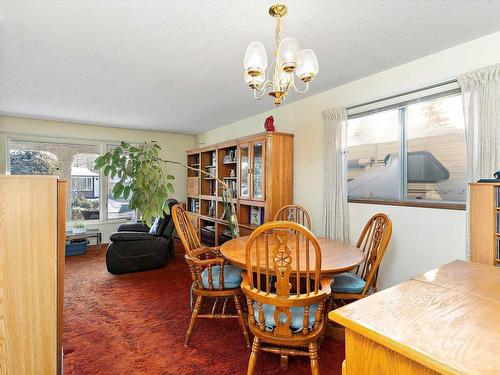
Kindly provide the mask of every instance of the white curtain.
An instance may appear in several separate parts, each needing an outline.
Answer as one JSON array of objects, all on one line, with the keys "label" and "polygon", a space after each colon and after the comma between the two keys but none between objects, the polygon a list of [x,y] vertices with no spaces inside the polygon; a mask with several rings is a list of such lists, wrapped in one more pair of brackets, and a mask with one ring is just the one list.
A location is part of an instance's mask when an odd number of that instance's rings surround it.
[{"label": "white curtain", "polygon": [[[500,168],[500,63],[483,69],[467,73],[457,78],[462,92],[467,149],[468,181],[476,181],[481,178],[493,178],[493,173]],[[467,259],[469,256],[469,198],[467,198]]]},{"label": "white curtain", "polygon": [[323,219],[324,233],[326,237],[336,239],[347,242],[349,238],[349,224],[347,194],[347,165],[346,161],[347,143],[347,113],[345,108],[335,108],[323,112],[324,128],[324,185],[323,208]]},{"label": "white curtain", "polygon": [[500,169],[500,63],[480,70],[467,73],[457,78],[462,91],[464,115],[466,134],[468,165],[468,173],[469,181],[476,181],[481,178],[493,178],[493,173]]}]

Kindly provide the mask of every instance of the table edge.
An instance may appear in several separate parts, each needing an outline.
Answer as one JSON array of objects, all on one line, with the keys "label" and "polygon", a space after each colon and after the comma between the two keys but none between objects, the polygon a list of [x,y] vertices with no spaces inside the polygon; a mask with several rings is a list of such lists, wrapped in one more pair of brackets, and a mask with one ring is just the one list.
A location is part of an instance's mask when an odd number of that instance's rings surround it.
[{"label": "table edge", "polygon": [[[359,250],[361,255],[361,260],[357,263],[350,266],[343,267],[332,270],[332,269],[321,270],[321,275],[326,275],[324,276],[339,274],[353,269],[358,266],[365,261],[365,257],[364,253],[360,249],[353,245],[349,244],[351,246]],[[225,255],[223,249],[224,245],[229,241],[226,242],[219,247],[219,250],[222,255],[229,263],[242,269],[246,271],[247,264],[241,262],[232,260]],[[263,265],[260,269],[265,272],[267,270]],[[301,275],[305,275],[306,271],[305,270],[299,273]],[[251,236],[242,236],[237,238],[239,239],[247,237],[249,238]],[[297,273],[292,271],[292,274],[294,275]],[[328,239],[324,237],[320,237],[323,239]],[[333,241],[339,241],[338,239]],[[328,240],[333,240],[332,238]]]}]

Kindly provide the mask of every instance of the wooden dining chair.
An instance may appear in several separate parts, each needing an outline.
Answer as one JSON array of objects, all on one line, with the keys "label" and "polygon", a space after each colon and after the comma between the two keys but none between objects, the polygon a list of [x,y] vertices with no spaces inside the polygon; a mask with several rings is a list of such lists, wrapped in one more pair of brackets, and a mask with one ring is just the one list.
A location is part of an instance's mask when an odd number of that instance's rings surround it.
[{"label": "wooden dining chair", "polygon": [[303,207],[295,204],[290,204],[292,205],[288,205],[281,207],[275,215],[274,221],[289,221],[297,223],[304,226],[310,230],[311,230],[311,220],[310,215],[307,210]]},{"label": "wooden dining chair", "polygon": [[[194,228],[185,211],[180,205],[175,205],[172,209],[172,215],[177,233],[183,244],[186,253],[185,257],[190,269],[192,280],[192,292],[196,296],[196,300],[187,332],[185,340],[185,345],[187,346],[197,318],[238,318],[240,323],[247,346],[250,346],[249,336],[247,331],[245,319],[239,297],[243,297],[240,286],[241,282],[241,269],[228,264],[221,255],[218,248],[211,248],[202,246]],[[233,298],[237,314],[235,315],[225,313],[225,303],[221,314],[216,314],[215,309],[218,298]],[[211,313],[207,314],[199,314],[206,298],[216,298]]]},{"label": "wooden dining chair", "polygon": [[249,327],[254,336],[253,344],[248,366],[247,375],[253,374],[259,350],[279,354],[281,358],[281,365],[287,367],[288,355],[309,356],[313,375],[319,375],[318,352],[318,343],[326,328],[325,313],[325,302],[329,298],[332,278],[321,278],[321,249],[315,236],[304,226],[289,221],[267,222],[255,230],[250,237],[246,246],[246,269],[243,273],[242,291],[247,296]]},{"label": "wooden dining chair", "polygon": [[385,214],[377,213],[366,224],[359,238],[356,246],[362,251],[365,257],[365,261],[358,266],[354,272],[348,272],[336,275],[332,287],[331,301],[334,307],[338,307],[351,301],[363,298],[377,291],[377,282],[379,267],[385,253],[392,234],[392,222]]}]

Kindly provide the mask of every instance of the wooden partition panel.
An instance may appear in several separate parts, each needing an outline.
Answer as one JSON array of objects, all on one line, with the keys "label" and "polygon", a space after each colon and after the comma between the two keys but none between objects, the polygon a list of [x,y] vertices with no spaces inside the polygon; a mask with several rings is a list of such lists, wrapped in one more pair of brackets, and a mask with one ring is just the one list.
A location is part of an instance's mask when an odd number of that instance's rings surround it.
[{"label": "wooden partition panel", "polygon": [[52,176],[0,176],[0,373],[5,374],[55,374],[57,370],[57,237],[57,178]]},{"label": "wooden partition panel", "polygon": [[64,280],[65,258],[66,228],[66,208],[67,186],[67,181],[58,181],[58,195],[57,218],[58,252],[57,268],[58,268],[58,288],[57,293],[58,293],[57,332],[57,374],[62,374],[62,355],[63,357],[62,349],[64,300]]}]

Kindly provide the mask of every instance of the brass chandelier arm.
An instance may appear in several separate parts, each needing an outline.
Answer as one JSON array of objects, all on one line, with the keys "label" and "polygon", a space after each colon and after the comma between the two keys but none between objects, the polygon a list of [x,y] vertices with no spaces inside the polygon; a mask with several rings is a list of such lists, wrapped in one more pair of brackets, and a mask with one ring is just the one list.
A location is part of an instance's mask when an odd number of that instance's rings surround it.
[{"label": "brass chandelier arm", "polygon": [[261,88],[260,90],[256,88],[253,89],[254,98],[258,100],[262,99],[265,95],[266,93],[266,87]]},{"label": "brass chandelier arm", "polygon": [[309,82],[305,82],[305,87],[302,91],[298,89],[296,85],[295,84],[295,80],[292,84],[292,85],[297,93],[302,94],[306,93],[307,91],[308,93],[309,87]]}]

